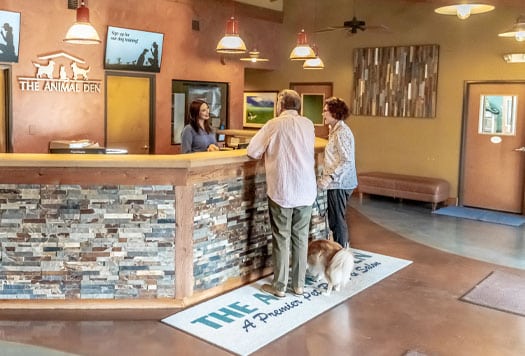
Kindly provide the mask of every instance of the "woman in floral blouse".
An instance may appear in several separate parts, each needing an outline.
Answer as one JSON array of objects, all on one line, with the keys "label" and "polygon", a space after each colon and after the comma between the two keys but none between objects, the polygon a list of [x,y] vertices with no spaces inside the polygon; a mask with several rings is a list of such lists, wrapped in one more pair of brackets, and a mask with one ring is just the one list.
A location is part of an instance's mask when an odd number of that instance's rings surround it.
[{"label": "woman in floral blouse", "polygon": [[349,246],[349,242],[348,227],[346,221],[346,210],[347,202],[353,191],[357,186],[357,177],[355,165],[355,146],[353,133],[344,120],[349,117],[349,109],[346,103],[340,98],[332,97],[325,101],[322,115],[325,123],[330,127],[328,142],[325,149],[323,169],[323,173],[318,180],[318,186],[320,189],[327,190],[327,204],[328,224],[333,236],[334,240],[344,247]]}]

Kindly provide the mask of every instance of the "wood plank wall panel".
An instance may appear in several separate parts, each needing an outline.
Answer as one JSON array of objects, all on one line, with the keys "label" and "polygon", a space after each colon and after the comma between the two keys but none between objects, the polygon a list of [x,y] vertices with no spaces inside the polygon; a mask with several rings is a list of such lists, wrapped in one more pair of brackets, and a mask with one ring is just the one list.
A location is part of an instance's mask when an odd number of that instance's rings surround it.
[{"label": "wood plank wall panel", "polygon": [[353,105],[352,110],[354,115],[404,117],[415,117],[428,118],[435,117],[436,109],[439,49],[439,45],[416,45],[412,46],[381,47],[369,48],[355,48],[353,55],[353,71],[354,75],[353,92]]}]

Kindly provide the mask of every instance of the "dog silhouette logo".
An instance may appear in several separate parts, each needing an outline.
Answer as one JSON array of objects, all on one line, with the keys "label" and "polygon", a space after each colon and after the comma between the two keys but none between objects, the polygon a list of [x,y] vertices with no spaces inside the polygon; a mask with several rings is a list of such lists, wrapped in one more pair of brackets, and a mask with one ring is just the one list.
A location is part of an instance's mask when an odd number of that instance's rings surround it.
[{"label": "dog silhouette logo", "polygon": [[50,59],[46,65],[45,63],[45,65],[34,62],[33,63],[37,70],[35,77],[38,78],[43,78],[44,76],[49,79],[53,79],[53,74],[55,63],[55,61],[51,60]]}]

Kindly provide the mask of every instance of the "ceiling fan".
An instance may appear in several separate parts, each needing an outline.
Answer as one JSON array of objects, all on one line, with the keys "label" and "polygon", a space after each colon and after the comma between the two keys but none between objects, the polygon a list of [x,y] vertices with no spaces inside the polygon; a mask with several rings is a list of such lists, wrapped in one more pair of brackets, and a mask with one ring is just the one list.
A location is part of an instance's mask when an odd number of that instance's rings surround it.
[{"label": "ceiling fan", "polygon": [[342,26],[332,26],[322,29],[315,31],[316,33],[333,31],[340,30],[346,30],[350,34],[355,34],[359,31],[371,30],[372,29],[388,30],[387,26],[382,25],[372,26],[367,26],[365,21],[357,18],[355,14],[355,0],[354,0],[353,5],[354,8],[353,11],[354,14],[351,20],[344,21]]}]

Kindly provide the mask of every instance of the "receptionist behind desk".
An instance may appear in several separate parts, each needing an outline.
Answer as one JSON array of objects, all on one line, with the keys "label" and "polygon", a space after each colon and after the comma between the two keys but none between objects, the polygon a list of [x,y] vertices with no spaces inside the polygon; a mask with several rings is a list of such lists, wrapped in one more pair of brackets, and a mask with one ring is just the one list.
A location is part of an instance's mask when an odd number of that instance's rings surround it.
[{"label": "receptionist behind desk", "polygon": [[202,100],[193,100],[189,106],[189,123],[183,128],[181,136],[181,149],[182,153],[186,153],[212,151],[218,151],[219,148],[216,144],[216,138],[210,124],[210,113],[208,104]]}]

